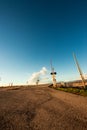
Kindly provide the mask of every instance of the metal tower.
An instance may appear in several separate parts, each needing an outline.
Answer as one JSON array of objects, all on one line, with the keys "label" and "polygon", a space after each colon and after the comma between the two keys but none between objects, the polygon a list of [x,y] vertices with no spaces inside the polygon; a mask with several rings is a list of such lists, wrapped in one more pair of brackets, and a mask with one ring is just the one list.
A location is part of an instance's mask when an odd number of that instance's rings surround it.
[{"label": "metal tower", "polygon": [[52,65],[52,61],[50,62],[51,66],[51,73],[50,74],[52,75],[53,87],[56,87],[57,86],[56,81],[56,74],[57,74],[54,70],[53,66]]},{"label": "metal tower", "polygon": [[83,87],[85,88],[85,79],[82,72],[78,62],[76,57],[74,53],[73,54],[74,60],[76,64],[78,70],[82,80]]}]

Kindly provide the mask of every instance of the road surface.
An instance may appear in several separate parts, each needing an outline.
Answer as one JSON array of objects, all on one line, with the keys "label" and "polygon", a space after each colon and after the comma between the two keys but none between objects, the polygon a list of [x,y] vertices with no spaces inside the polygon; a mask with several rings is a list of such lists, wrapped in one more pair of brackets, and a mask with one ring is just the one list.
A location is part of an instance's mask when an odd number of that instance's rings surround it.
[{"label": "road surface", "polygon": [[69,93],[64,92],[55,90],[54,89],[42,86],[41,87],[35,86],[37,87],[24,87],[13,89],[0,89],[0,130],[87,130],[87,97],[80,96]]}]

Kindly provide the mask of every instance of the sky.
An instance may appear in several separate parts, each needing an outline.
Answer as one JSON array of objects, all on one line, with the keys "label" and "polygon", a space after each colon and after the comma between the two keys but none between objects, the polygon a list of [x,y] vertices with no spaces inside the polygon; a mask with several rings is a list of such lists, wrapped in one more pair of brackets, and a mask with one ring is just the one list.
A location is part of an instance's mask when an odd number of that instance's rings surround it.
[{"label": "sky", "polygon": [[38,72],[44,67],[46,68],[47,72],[47,73],[44,77],[48,77],[48,81],[51,82],[50,67],[50,60],[52,60],[53,67],[54,67],[57,74],[56,79],[57,77],[57,82],[61,81],[65,81],[77,79],[80,77],[73,59],[72,53],[74,52],[76,55],[81,68],[84,74],[87,74],[87,66],[86,68],[87,62],[86,58],[87,54],[87,1],[85,0],[0,0],[0,75],[1,79],[0,84],[8,84],[12,82],[14,83],[12,84],[26,84],[26,83],[31,77],[33,73]]}]

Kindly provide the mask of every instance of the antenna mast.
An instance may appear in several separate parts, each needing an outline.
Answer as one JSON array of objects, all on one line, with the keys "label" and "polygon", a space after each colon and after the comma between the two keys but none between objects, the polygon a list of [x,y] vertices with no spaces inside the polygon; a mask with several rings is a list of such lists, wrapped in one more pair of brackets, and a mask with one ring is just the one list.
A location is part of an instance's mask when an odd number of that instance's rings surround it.
[{"label": "antenna mast", "polygon": [[52,61],[50,62],[51,66],[51,73],[50,74],[52,75],[53,87],[56,87],[57,86],[56,81],[56,74],[57,74],[54,70],[53,66],[52,65]]},{"label": "antenna mast", "polygon": [[76,64],[78,70],[82,80],[82,83],[85,89],[85,80],[82,72],[78,62],[76,57],[74,53],[73,54],[74,60]]}]

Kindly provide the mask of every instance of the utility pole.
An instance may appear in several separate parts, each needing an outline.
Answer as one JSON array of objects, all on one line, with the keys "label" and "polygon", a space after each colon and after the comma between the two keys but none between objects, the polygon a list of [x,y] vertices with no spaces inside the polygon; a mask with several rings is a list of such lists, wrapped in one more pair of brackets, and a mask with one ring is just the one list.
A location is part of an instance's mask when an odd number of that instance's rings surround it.
[{"label": "utility pole", "polygon": [[54,70],[53,66],[52,65],[52,60],[50,64],[51,64],[51,73],[50,74],[52,75],[53,87],[56,87],[57,86],[56,81],[56,74],[57,74]]},{"label": "utility pole", "polygon": [[74,53],[73,54],[74,60],[76,64],[78,70],[81,78],[82,80],[83,87],[85,88],[85,79],[82,72],[78,62],[76,57]]}]

